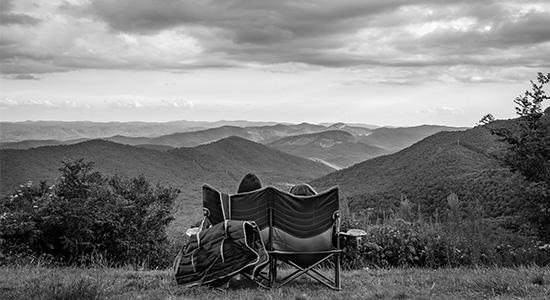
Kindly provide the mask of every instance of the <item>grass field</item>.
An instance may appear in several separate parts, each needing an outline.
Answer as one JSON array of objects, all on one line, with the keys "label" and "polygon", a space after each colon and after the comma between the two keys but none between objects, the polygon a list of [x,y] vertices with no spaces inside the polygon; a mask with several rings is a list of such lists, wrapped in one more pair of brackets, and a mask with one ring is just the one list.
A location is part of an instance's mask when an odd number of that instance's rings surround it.
[{"label": "grass field", "polygon": [[69,299],[197,299],[319,299],[550,299],[550,268],[532,267],[507,268],[407,269],[368,269],[344,272],[342,276],[342,291],[333,291],[304,277],[287,286],[273,288],[269,290],[255,287],[252,283],[244,279],[238,281],[233,278],[227,290],[219,290],[206,287],[192,287],[178,286],[173,279],[170,271],[139,271],[120,269],[93,268],[89,269],[71,268],[55,268],[40,266],[8,267],[0,267],[0,299],[54,299],[58,300]]}]

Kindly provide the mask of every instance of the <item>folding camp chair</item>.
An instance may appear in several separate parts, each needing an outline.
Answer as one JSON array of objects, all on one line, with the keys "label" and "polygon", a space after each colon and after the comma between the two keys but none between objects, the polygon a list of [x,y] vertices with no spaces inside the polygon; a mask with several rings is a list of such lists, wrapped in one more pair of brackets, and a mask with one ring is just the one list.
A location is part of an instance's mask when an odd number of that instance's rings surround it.
[{"label": "folding camp chair", "polygon": [[[338,236],[340,228],[338,187],[334,187],[322,193],[311,196],[296,196],[272,187],[267,187],[260,190],[246,193],[230,195],[228,206],[228,218],[236,220],[254,220],[259,228],[270,258],[269,277],[269,283],[272,287],[277,276],[277,262],[281,261],[295,268],[296,271],[282,279],[280,285],[285,285],[302,275],[306,275],[335,290],[341,290],[340,275],[340,261],[342,252]],[[319,272],[316,267],[332,258],[333,259],[334,275],[332,279]]]},{"label": "folding camp chair", "polygon": [[[230,203],[228,194],[220,192],[208,184],[204,184],[202,187],[203,197],[203,209],[205,220],[201,226],[204,226],[205,221],[208,221],[210,226],[214,225],[229,219],[229,207]],[[266,289],[268,286],[263,282],[265,281],[269,282],[269,278],[261,272],[263,268],[258,268],[254,274],[246,271],[240,274]],[[261,231],[262,239],[262,243],[267,240],[267,232],[266,228],[267,224],[267,213],[265,218],[262,219],[260,215],[257,214],[250,218],[244,219],[235,219],[233,220],[252,221],[261,220],[263,226],[259,226],[256,222],[255,226],[263,230]]]}]

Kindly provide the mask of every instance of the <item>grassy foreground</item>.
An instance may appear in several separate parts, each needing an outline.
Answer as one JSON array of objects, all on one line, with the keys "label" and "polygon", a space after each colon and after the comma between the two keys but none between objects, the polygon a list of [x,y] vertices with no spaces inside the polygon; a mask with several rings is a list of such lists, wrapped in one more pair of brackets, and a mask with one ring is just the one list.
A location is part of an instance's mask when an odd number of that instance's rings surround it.
[{"label": "grassy foreground", "polygon": [[146,299],[321,299],[550,299],[550,267],[541,267],[454,269],[389,269],[379,270],[368,269],[346,272],[342,274],[343,289],[339,292],[330,290],[302,276],[297,282],[286,286],[269,290],[257,288],[247,280],[232,280],[228,290],[218,290],[205,287],[190,287],[178,286],[173,279],[170,271],[135,271],[131,270],[94,268],[90,269],[70,268],[50,268],[42,266],[5,267],[0,267],[0,299]]}]

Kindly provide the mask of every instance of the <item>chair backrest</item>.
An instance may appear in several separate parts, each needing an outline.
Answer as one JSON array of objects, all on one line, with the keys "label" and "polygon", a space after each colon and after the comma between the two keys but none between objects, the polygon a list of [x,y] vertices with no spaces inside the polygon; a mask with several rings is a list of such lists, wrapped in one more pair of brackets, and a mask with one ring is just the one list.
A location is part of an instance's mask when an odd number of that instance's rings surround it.
[{"label": "chair backrest", "polygon": [[273,250],[289,252],[303,252],[326,251],[334,249],[333,240],[337,225],[339,209],[339,202],[338,187],[334,187],[317,195],[305,196],[297,196],[278,190],[274,191],[273,203],[272,246]]},{"label": "chair backrest", "polygon": [[230,195],[229,203],[228,218],[236,220],[253,220],[261,230],[270,227],[270,214],[269,210],[273,207],[273,192],[274,188],[270,187],[265,188],[249,192]]},{"label": "chair backrest", "polygon": [[203,208],[205,217],[210,221],[211,226],[229,219],[229,210],[228,206],[229,202],[229,195],[220,192],[208,184],[204,184],[202,187],[203,197]]},{"label": "chair backrest", "polygon": [[339,202],[338,187],[334,187],[320,194],[309,196],[296,196],[273,187],[269,186],[260,190],[245,193],[230,195],[228,218],[236,220],[254,220],[261,231],[266,247],[270,250],[289,252],[309,252],[330,250],[334,249],[333,240],[339,208]]}]

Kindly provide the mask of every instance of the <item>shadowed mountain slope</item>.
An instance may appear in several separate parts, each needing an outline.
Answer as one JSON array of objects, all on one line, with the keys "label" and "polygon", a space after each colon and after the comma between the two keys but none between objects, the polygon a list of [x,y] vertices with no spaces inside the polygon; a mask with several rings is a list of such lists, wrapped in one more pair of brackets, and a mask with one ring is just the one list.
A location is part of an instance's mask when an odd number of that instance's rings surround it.
[{"label": "shadowed mountain slope", "polygon": [[478,201],[490,215],[497,215],[509,213],[515,209],[514,197],[517,185],[507,168],[503,167],[497,157],[504,147],[483,127],[476,127],[467,131],[443,132],[432,135],[399,152],[369,160],[346,169],[331,173],[312,182],[313,186],[320,190],[335,185],[340,185],[342,195],[350,201],[350,208],[355,211],[371,208],[378,212],[396,210],[404,196],[423,212],[430,215],[437,211],[442,212],[447,206],[447,196],[452,192],[456,193],[460,199],[472,202]]}]

